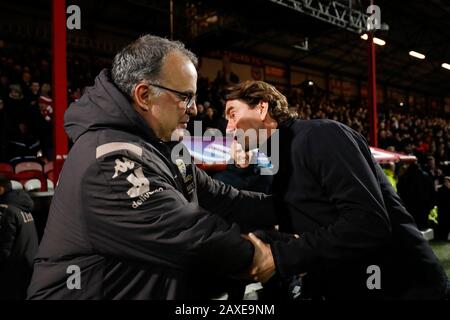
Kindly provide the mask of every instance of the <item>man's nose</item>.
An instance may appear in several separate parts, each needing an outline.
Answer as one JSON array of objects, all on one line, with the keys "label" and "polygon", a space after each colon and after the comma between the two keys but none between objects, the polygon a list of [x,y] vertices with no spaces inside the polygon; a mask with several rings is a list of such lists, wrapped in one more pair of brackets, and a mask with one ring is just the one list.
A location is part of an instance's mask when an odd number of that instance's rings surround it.
[{"label": "man's nose", "polygon": [[234,121],[230,119],[231,120],[228,120],[226,131],[229,132],[234,132],[236,129],[236,125]]},{"label": "man's nose", "polygon": [[189,116],[194,117],[197,115],[197,108],[195,100],[191,107],[186,110],[186,112]]}]

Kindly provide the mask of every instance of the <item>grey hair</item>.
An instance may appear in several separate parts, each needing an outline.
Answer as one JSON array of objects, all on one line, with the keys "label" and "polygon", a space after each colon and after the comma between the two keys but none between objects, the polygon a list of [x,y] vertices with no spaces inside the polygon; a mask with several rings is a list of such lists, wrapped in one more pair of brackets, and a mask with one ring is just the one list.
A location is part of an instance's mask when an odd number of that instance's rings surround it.
[{"label": "grey hair", "polygon": [[180,52],[184,55],[197,67],[198,59],[192,52],[185,48],[184,44],[178,41],[173,41],[148,34],[141,37],[127,46],[118,53],[116,55],[113,60],[111,73],[113,81],[119,88],[123,92],[132,98],[135,87],[143,81],[152,82],[159,85],[160,72],[166,56],[171,52],[176,51]]}]

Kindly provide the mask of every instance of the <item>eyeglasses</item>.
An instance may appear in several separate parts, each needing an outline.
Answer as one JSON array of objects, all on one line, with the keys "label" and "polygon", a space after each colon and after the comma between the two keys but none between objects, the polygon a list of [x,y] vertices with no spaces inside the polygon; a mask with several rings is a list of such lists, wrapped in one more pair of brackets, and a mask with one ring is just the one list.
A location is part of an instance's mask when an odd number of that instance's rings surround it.
[{"label": "eyeglasses", "polygon": [[196,94],[189,93],[177,91],[178,90],[171,89],[163,86],[150,83],[148,83],[149,85],[168,91],[175,94],[180,97],[184,99],[183,101],[185,104],[186,109],[190,109],[193,105],[195,102],[196,98]]}]

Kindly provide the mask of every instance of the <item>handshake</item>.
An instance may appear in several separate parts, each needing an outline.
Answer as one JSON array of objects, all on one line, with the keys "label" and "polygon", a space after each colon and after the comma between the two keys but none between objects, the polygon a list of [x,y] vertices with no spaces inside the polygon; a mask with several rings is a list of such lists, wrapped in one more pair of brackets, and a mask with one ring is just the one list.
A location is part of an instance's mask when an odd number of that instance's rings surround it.
[{"label": "handshake", "polygon": [[276,231],[257,231],[242,236],[253,244],[255,249],[254,254],[253,261],[249,271],[249,274],[252,279],[258,282],[265,283],[275,275],[276,269],[272,251],[270,244],[274,241],[289,241],[293,239],[298,239],[299,235],[294,235],[283,233]]}]

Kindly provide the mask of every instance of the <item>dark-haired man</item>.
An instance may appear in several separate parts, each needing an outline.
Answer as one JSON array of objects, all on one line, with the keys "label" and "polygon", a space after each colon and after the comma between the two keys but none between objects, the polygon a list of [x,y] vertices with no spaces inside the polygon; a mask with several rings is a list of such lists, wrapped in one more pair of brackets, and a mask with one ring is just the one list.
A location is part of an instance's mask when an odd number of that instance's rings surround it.
[{"label": "dark-haired man", "polygon": [[[256,130],[256,141],[248,141],[250,145],[272,143],[271,150],[279,149],[279,170],[273,181],[273,191],[278,201],[276,207],[281,231],[299,235],[299,238],[271,241],[270,245],[262,242],[254,236],[250,237],[260,258],[253,266],[252,272],[256,280],[266,281],[276,274],[289,284],[289,279],[301,275],[302,285],[292,287],[295,296],[301,286],[304,298],[353,299],[377,298],[408,299],[444,299],[447,282],[445,272],[387,179],[380,167],[375,161],[365,140],[359,133],[344,125],[330,120],[296,120],[289,110],[286,98],[274,86],[258,81],[247,81],[232,87],[227,95],[226,114],[229,121],[228,129]],[[279,136],[279,146],[274,146],[273,136],[276,131]],[[268,142],[262,141],[264,136],[271,136]],[[290,297],[279,293],[278,297]]]}]

